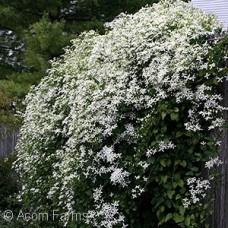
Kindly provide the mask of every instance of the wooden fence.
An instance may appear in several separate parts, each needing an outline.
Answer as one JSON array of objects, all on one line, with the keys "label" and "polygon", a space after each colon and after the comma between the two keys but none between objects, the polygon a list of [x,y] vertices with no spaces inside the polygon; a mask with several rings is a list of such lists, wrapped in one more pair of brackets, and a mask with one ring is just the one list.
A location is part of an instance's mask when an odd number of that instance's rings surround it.
[{"label": "wooden fence", "polygon": [[[225,129],[221,132],[217,133],[219,136],[222,142],[221,147],[220,160],[222,160],[224,164],[219,167],[220,174],[221,173],[222,174],[220,180],[216,181],[214,186],[215,188],[214,195],[215,199],[213,207],[214,212],[212,217],[210,219],[210,227],[213,228],[228,228],[228,129]],[[226,81],[227,82],[224,82],[222,90],[223,90],[224,100],[224,104],[227,108],[228,106],[228,77]],[[227,121],[228,119],[228,112],[224,112],[224,117]]]},{"label": "wooden fence", "polygon": [[0,156],[7,157],[15,148],[16,143],[17,139],[17,132],[9,132],[8,126],[4,124],[0,126]]}]

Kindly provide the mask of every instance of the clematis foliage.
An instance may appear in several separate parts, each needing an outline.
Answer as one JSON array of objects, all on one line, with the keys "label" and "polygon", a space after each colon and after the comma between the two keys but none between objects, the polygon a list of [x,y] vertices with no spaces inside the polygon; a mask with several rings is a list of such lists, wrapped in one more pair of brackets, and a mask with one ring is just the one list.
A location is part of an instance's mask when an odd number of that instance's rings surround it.
[{"label": "clematis foliage", "polygon": [[[107,24],[107,32],[102,36],[93,31],[84,34],[72,41],[72,46],[66,50],[61,59],[53,61],[47,77],[28,95],[25,102],[27,106],[17,148],[17,159],[15,167],[20,176],[22,188],[18,198],[29,211],[57,213],[64,215],[57,219],[39,222],[41,226],[54,224],[78,227],[189,227],[206,227],[206,219],[209,204],[203,200],[210,185],[210,181],[202,178],[201,167],[205,161],[208,167],[221,163],[216,157],[218,153],[218,140],[210,134],[214,129],[221,128],[224,122],[220,113],[227,108],[221,106],[222,96],[218,92],[218,86],[222,81],[226,73],[224,57],[226,53],[224,39],[212,40],[213,34],[218,34],[221,29],[221,25],[215,16],[206,14],[194,8],[191,4],[180,1],[165,1],[146,7],[133,15],[120,14],[113,22]],[[83,213],[83,219],[76,221],[72,217],[72,213]]]}]

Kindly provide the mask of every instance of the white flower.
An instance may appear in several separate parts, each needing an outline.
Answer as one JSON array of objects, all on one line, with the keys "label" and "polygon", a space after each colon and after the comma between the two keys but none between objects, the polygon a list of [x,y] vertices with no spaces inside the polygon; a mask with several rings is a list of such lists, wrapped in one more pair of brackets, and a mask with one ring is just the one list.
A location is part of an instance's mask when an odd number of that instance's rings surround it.
[{"label": "white flower", "polygon": [[[124,223],[124,216],[121,215],[118,210],[119,204],[116,200],[115,202],[111,203],[102,203],[96,206],[96,210],[91,211],[93,210],[87,212],[86,221],[87,224],[91,224],[91,220],[92,222],[92,224],[96,227],[112,228],[119,224],[123,225],[120,227],[126,227],[126,225]],[[98,222],[96,221],[96,217],[102,218],[102,220]]]},{"label": "white flower", "polygon": [[163,141],[159,141],[158,145],[159,143],[159,149],[157,149],[161,152],[165,152],[163,151],[170,149],[174,149],[175,148],[175,144],[174,146],[173,142],[169,142],[167,143]]},{"label": "white flower", "polygon": [[216,158],[211,158],[210,160],[205,163],[205,167],[209,169],[213,168],[214,166],[218,166],[224,163],[218,158],[220,157],[214,157]]},{"label": "white flower", "polygon": [[144,161],[141,161],[137,164],[140,166],[144,169],[147,169],[149,166],[149,164]]},{"label": "white flower", "polygon": [[183,201],[184,201],[183,206],[186,208],[188,208],[191,204],[190,200],[186,198],[184,198]]},{"label": "white flower", "polygon": [[200,144],[204,146],[205,144],[206,146],[206,142],[204,141],[203,140]]},{"label": "white flower", "polygon": [[190,198],[188,199],[189,198],[184,199],[184,203],[183,204],[186,209],[189,205],[193,204],[196,204],[198,202],[203,198],[205,198],[205,193],[207,190],[207,189],[211,188],[209,180],[203,180],[199,178],[193,177],[187,179],[187,185],[189,186]]},{"label": "white flower", "polygon": [[119,184],[123,186],[123,187],[127,186],[127,182],[126,178],[130,175],[130,173],[126,171],[123,171],[123,168],[117,168],[111,175],[110,179],[111,181],[114,185]]},{"label": "white flower", "polygon": [[157,149],[148,149],[146,153],[146,156],[149,157],[152,155],[155,155],[153,154],[157,153]]},{"label": "white flower", "polygon": [[103,187],[101,186],[98,188],[94,189],[93,197],[95,202],[99,201],[101,199]]},{"label": "white flower", "polygon": [[97,152],[96,159],[103,159],[101,160],[106,161],[111,164],[115,162],[114,161],[121,157],[121,154],[118,154],[114,152],[114,148],[112,147],[110,147],[104,146],[100,152],[98,154]]}]

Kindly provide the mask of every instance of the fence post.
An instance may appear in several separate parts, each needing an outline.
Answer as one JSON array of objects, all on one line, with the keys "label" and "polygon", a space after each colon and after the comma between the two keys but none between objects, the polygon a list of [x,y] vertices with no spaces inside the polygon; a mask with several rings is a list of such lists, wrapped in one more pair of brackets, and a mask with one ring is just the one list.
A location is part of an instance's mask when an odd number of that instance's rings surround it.
[{"label": "fence post", "polygon": [[9,133],[8,130],[9,130],[7,125],[5,124],[1,124],[0,127],[0,156],[5,157],[9,156],[9,154],[15,149],[17,138],[17,134],[19,134],[15,131],[13,131]]},{"label": "fence post", "polygon": [[[214,212],[210,222],[211,228],[228,228],[228,130],[227,128],[220,132],[221,133],[216,132],[216,134],[220,137],[221,143],[220,151],[221,150],[220,156],[220,160],[222,160],[223,164],[218,169],[222,176],[220,177],[222,178],[215,182],[215,192],[214,198],[215,196],[215,201],[213,206]],[[222,89],[222,93],[224,98],[223,103],[224,106],[228,107],[228,77],[227,75],[226,79],[223,84]],[[228,120],[228,113],[227,111],[223,113],[225,121],[226,120]],[[226,66],[228,66],[228,62],[226,62]]]}]

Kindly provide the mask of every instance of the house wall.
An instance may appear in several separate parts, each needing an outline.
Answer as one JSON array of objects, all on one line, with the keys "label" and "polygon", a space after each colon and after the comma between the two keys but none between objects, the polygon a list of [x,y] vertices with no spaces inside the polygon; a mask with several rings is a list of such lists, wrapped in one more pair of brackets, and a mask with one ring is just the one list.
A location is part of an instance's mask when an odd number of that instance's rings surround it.
[{"label": "house wall", "polygon": [[196,7],[201,9],[206,12],[215,14],[216,15],[217,15],[220,20],[225,22],[225,27],[228,28],[228,0],[191,0],[191,1]]}]

